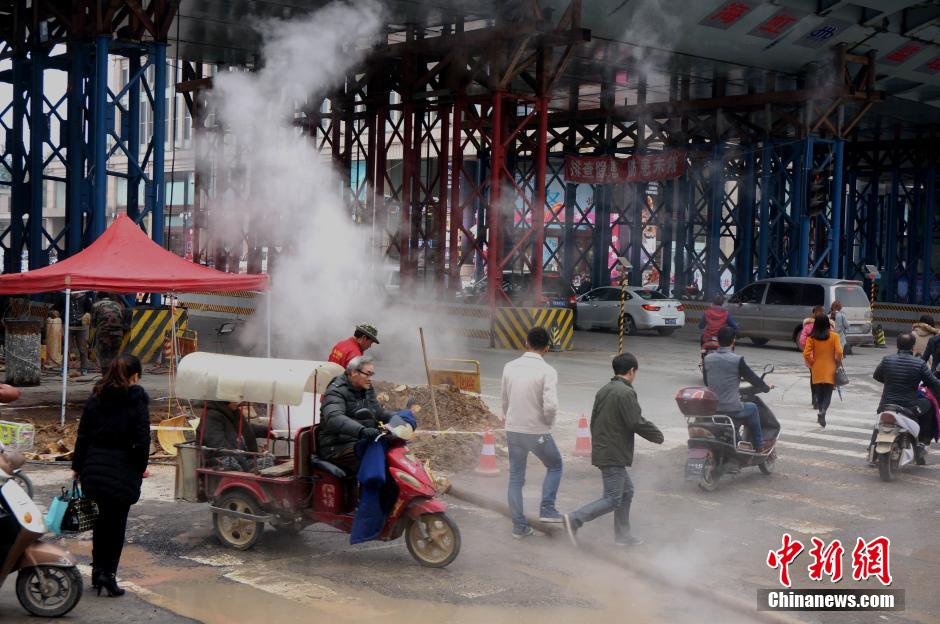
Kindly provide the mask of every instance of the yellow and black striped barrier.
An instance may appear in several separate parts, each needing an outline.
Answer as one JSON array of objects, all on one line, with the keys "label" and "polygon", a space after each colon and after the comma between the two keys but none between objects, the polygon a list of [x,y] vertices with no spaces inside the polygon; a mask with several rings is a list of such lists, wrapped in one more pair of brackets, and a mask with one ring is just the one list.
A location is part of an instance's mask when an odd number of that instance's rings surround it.
[{"label": "yellow and black striped barrier", "polygon": [[[163,346],[166,336],[172,331],[171,312],[169,307],[162,308],[132,308],[132,321],[130,331],[126,333],[122,342],[121,352],[134,354],[144,363],[153,363],[160,360]],[[175,310],[177,335],[182,337],[184,330],[188,329],[188,318],[185,310],[179,308]]]},{"label": "yellow and black striped barrier", "polygon": [[534,327],[544,327],[549,333],[552,346],[560,350],[573,350],[573,311],[566,308],[520,308],[506,307],[496,309],[493,321],[492,340],[496,348],[519,350],[524,348],[527,332]]},{"label": "yellow and black striped barrier", "polygon": [[[119,352],[132,354],[136,356],[145,364],[151,364],[157,362],[161,359],[163,344],[168,334],[172,331],[172,327],[169,307],[152,308],[146,307],[132,308],[131,327],[124,335]],[[177,308],[175,313],[177,337],[186,338],[185,332],[188,328],[188,317],[185,309]],[[93,326],[90,330],[89,340],[93,343],[96,331]]]}]

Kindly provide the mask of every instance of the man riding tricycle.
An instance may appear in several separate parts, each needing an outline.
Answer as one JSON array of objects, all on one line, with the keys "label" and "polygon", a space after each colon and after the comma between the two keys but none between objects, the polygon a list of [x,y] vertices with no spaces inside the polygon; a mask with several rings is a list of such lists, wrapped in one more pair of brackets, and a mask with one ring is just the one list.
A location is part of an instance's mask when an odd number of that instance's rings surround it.
[{"label": "man riding tricycle", "polygon": [[[361,477],[368,468],[368,478],[360,485],[356,474],[325,460],[317,452],[317,423],[286,431],[289,444],[275,447],[288,450],[277,455],[234,448],[223,449],[204,447],[199,437],[192,443],[178,445],[176,499],[192,502],[208,502],[213,516],[213,529],[224,545],[243,550],[251,549],[261,537],[266,523],[279,531],[295,533],[314,523],[323,523],[350,534],[352,543],[369,539],[388,541],[404,535],[409,552],[422,566],[445,567],[457,557],[461,543],[459,529],[446,513],[446,504],[437,499],[433,480],[424,467],[408,450],[405,440],[413,430],[413,420],[405,412],[380,425],[374,438],[362,438],[363,465],[357,474]],[[232,404],[253,403],[269,406],[300,406],[306,393],[323,393],[333,379],[347,377],[340,366],[326,362],[241,357],[195,352],[181,359],[175,388],[179,398]],[[239,435],[253,435],[254,427],[240,428]],[[238,458],[235,462],[218,462],[217,458],[227,456]],[[369,417],[367,411],[353,415],[358,420]],[[274,431],[268,428],[267,443],[273,441]]]}]

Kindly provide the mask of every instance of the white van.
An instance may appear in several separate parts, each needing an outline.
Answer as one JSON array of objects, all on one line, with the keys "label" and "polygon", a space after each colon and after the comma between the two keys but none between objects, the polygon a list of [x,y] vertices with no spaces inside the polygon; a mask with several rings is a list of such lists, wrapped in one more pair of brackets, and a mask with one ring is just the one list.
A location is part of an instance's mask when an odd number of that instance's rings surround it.
[{"label": "white van", "polygon": [[760,280],[748,285],[729,299],[727,309],[740,327],[739,336],[750,338],[755,344],[762,345],[771,340],[791,341],[796,342],[802,329],[802,321],[809,316],[814,305],[822,305],[828,314],[833,301],[838,300],[843,306],[843,311],[849,324],[847,342],[852,345],[873,344],[871,307],[861,282],[841,279],[798,277],[785,277]]}]

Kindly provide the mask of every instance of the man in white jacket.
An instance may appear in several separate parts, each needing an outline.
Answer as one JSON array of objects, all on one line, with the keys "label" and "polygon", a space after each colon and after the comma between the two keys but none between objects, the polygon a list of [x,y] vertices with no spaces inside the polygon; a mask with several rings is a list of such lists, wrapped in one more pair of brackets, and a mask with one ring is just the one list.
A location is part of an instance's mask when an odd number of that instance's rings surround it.
[{"label": "man in white jacket", "polygon": [[527,332],[526,353],[505,365],[501,383],[502,417],[505,422],[509,457],[508,501],[512,516],[514,538],[523,538],[535,533],[524,518],[522,490],[525,481],[527,458],[531,451],[547,469],[543,483],[539,519],[544,522],[562,522],[562,517],[554,505],[562,474],[562,458],[551,434],[558,406],[557,389],[557,372],[542,359],[549,346],[549,336],[544,328],[536,327]]}]

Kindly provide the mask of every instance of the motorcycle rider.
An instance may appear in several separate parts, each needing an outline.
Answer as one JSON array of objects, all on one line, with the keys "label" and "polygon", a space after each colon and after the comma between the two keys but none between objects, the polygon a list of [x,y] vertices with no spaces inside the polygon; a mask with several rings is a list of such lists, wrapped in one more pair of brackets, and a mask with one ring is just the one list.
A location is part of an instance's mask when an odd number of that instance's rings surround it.
[{"label": "motorcycle rider", "polygon": [[[357,475],[360,460],[355,451],[358,440],[375,439],[380,433],[378,422],[387,423],[394,414],[380,406],[372,383],[375,367],[371,356],[361,355],[349,360],[345,373],[333,379],[327,387],[321,408],[321,420],[318,429],[317,454],[323,459],[345,470],[348,475]],[[360,409],[369,409],[375,417],[356,414]]]},{"label": "motorcycle rider", "polygon": [[[885,385],[878,408],[879,413],[885,410],[887,405],[895,405],[910,411],[916,417],[920,427],[915,455],[918,463],[923,463],[923,457],[937,429],[936,415],[930,400],[917,394],[919,386],[922,382],[935,396],[940,396],[940,380],[930,370],[926,362],[913,354],[916,338],[910,333],[902,333],[897,338],[897,354],[885,356],[874,371],[873,378]],[[873,432],[870,446],[874,444],[878,430],[877,425]]]},{"label": "motorcycle rider", "polygon": [[713,298],[712,305],[708,308],[700,319],[699,324],[699,329],[703,331],[701,339],[702,344],[717,336],[720,329],[727,326],[736,332],[740,329],[728,310],[724,308],[724,304],[725,300],[724,295],[719,293]]},{"label": "motorcycle rider", "polygon": [[734,419],[741,419],[746,421],[751,431],[755,451],[765,451],[758,407],[753,403],[740,401],[739,382],[743,380],[751,384],[757,392],[767,392],[775,386],[765,383],[745,362],[743,357],[733,352],[735,342],[734,331],[730,326],[723,326],[717,332],[719,348],[714,352],[706,356],[704,362],[708,388],[717,395],[719,401],[716,412],[729,415]]}]

